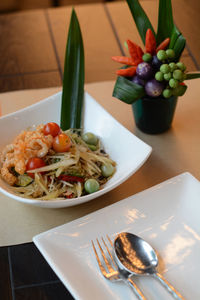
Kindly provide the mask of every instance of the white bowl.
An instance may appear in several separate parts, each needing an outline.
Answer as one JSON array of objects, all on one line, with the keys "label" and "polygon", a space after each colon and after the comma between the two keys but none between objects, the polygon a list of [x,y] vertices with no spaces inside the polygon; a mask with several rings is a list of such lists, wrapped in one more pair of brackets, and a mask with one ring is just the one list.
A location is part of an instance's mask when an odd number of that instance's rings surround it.
[{"label": "white bowl", "polygon": [[[63,200],[53,200],[49,201],[24,198],[16,195],[7,183],[0,179],[0,191],[6,195],[18,201],[36,206],[51,208],[58,208],[76,205],[86,202],[102,195],[113,189],[122,183],[138,170],[150,155],[152,148],[134,135],[113,118],[108,112],[93,99],[89,94],[85,93],[84,98],[83,127],[85,132],[89,131],[94,133],[100,138],[105,149],[112,159],[117,163],[116,172],[112,178],[108,181],[102,189],[92,194],[86,195],[81,197]],[[49,122],[55,122],[60,123],[61,92],[56,94],[23,109],[0,118],[0,150],[6,145],[12,142],[13,139],[23,130],[31,126]]]}]

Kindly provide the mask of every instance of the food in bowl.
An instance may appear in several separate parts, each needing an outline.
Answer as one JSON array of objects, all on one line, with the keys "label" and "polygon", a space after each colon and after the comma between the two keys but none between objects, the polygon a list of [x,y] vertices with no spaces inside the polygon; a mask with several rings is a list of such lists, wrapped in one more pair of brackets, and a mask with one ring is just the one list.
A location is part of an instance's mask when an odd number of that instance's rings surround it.
[{"label": "food in bowl", "polygon": [[100,140],[96,135],[90,132],[83,133],[82,130],[70,129],[66,131],[62,131],[58,124],[52,122],[48,122],[50,123],[38,125],[35,129],[22,131],[14,140],[11,144],[7,145],[2,151],[0,157],[0,170],[1,176],[11,187],[14,192],[19,196],[27,198],[49,200],[57,198],[61,199],[72,198],[76,198],[88,194],[93,193],[102,188],[105,183],[112,177],[116,170],[116,164],[104,150]]}]

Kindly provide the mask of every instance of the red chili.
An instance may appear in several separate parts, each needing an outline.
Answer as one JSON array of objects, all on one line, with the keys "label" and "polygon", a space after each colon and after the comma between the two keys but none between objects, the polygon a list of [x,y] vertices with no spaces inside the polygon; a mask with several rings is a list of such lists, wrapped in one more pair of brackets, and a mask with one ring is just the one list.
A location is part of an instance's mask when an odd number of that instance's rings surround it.
[{"label": "red chili", "polygon": [[135,65],[132,59],[133,58],[122,56],[113,56],[112,59],[113,60],[120,63],[133,66]]},{"label": "red chili", "polygon": [[70,199],[74,197],[74,193],[72,193],[68,195],[65,195],[65,198]]},{"label": "red chili", "polygon": [[143,52],[141,48],[136,44],[130,40],[127,40],[127,43],[130,55],[131,55],[134,65],[138,65],[141,61],[142,63],[142,58]]},{"label": "red chili", "polygon": [[83,177],[68,175],[63,174],[62,176],[61,174],[58,178],[58,180],[61,180],[69,182],[84,182],[84,178]]},{"label": "red chili", "polygon": [[159,46],[156,48],[156,52],[158,52],[160,50],[165,50],[167,47],[170,41],[170,38],[166,38],[163,42],[161,42]]},{"label": "red chili", "polygon": [[134,66],[132,67],[130,67],[125,69],[121,69],[116,71],[116,74],[121,76],[130,77],[134,76],[136,72],[136,67]]},{"label": "red chili", "polygon": [[137,46],[137,51],[139,59],[142,61],[142,57],[144,54],[144,53],[141,47],[139,46]]},{"label": "red chili", "polygon": [[150,30],[152,29],[147,29],[146,34],[145,42],[146,52],[151,54],[153,55],[155,53],[156,49],[156,40],[154,35],[152,31]]}]

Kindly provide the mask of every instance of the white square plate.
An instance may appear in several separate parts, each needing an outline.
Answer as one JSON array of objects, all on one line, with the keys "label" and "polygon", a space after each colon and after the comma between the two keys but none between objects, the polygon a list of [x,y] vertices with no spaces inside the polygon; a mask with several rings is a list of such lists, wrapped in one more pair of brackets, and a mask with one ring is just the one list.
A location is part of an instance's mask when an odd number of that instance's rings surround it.
[{"label": "white square plate", "polygon": [[[86,216],[38,235],[33,238],[34,242],[52,268],[64,284],[77,300],[108,300],[137,299],[132,290],[123,283],[111,283],[100,274],[90,241],[107,234],[112,238],[118,233],[123,231],[135,233],[143,238],[152,245],[158,254],[159,260],[159,270],[165,277],[170,282],[176,287],[187,300],[191,299],[195,300],[200,299],[199,278],[200,260],[200,182],[189,173],[184,173],[144,191]],[[163,300],[172,299],[172,297],[158,281],[150,276],[145,277],[143,276],[134,280],[142,290],[147,299]]]},{"label": "white square plate", "polygon": [[[9,185],[0,179],[0,191],[10,197],[18,201],[36,206],[51,208],[57,208],[71,206],[86,202],[100,196],[113,189],[122,183],[138,170],[143,164],[149,156],[152,150],[150,146],[146,144],[134,135],[124,127],[116,120],[101,106],[88,94],[86,92],[84,98],[83,128],[85,132],[92,132],[99,137],[106,151],[117,164],[114,176],[106,183],[104,187],[95,193],[72,199],[60,200],[55,199],[50,201],[30,199],[20,197],[13,193]],[[56,94],[28,107],[0,118],[0,150],[6,145],[11,143],[12,141],[21,131],[33,126],[50,122],[55,122],[60,124],[61,92]]]}]

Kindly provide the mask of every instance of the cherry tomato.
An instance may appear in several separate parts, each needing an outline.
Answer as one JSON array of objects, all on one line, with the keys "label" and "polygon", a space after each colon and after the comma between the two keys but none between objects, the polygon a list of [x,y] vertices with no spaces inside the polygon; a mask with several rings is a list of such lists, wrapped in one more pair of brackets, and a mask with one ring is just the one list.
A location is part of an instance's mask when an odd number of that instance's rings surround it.
[{"label": "cherry tomato", "polygon": [[53,149],[57,152],[67,152],[70,148],[72,143],[70,137],[67,135],[63,133],[60,134],[55,137],[54,136],[53,145]]},{"label": "cherry tomato", "polygon": [[44,135],[49,135],[49,134],[53,136],[53,137],[57,136],[60,132],[60,126],[56,123],[52,122],[48,122],[50,123],[45,124],[43,130]]},{"label": "cherry tomato", "polygon": [[[43,167],[46,165],[43,159],[35,157],[34,158],[30,158],[27,163],[26,167],[26,171],[32,170]],[[33,178],[35,177],[34,173],[29,173],[28,171],[28,176],[29,176]]]}]

